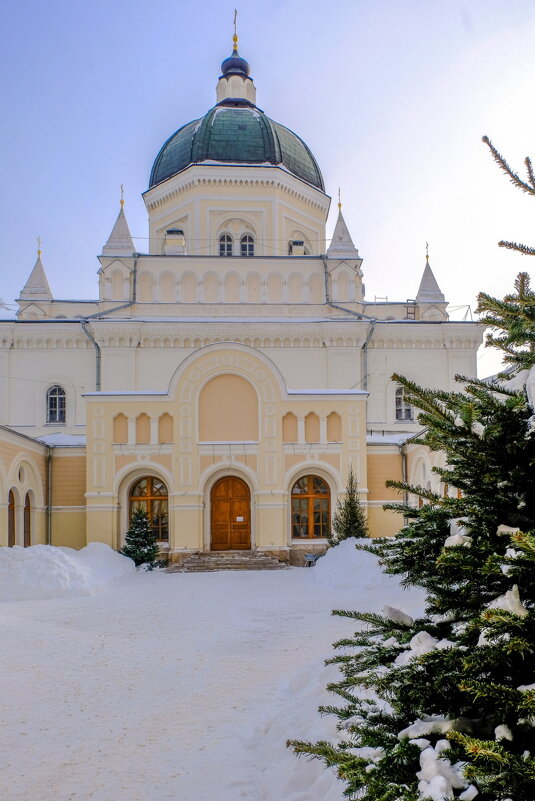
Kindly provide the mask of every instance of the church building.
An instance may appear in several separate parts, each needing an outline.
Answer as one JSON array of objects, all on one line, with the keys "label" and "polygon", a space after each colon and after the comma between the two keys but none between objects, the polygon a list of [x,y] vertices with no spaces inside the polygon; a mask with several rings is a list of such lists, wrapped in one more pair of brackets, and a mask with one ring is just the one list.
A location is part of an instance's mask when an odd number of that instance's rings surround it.
[{"label": "church building", "polygon": [[6,546],[44,543],[78,548],[96,540],[120,549],[134,508],[145,508],[163,551],[174,562],[196,552],[241,550],[265,553],[298,565],[305,551],[324,550],[332,517],[352,466],[372,535],[390,535],[400,527],[401,519],[381,506],[399,495],[386,488],[384,480],[404,478],[443,492],[431,469],[437,457],[409,441],[420,429],[400,387],[390,379],[394,371],[427,386],[453,389],[455,373],[476,375],[476,352],[483,334],[474,323],[452,321],[428,260],[400,302],[369,302],[365,296],[362,262],[339,205],[333,237],[326,241],[326,224],[331,202],[316,159],[302,138],[258,109],[249,64],[239,55],[236,36],[232,54],[222,62],[213,109],[175,131],[157,153],[144,197],[149,223],[148,253],[136,252],[123,205],[98,258],[98,300],[60,300],[52,296],[40,254],[19,296],[16,320],[0,320],[0,544]]}]

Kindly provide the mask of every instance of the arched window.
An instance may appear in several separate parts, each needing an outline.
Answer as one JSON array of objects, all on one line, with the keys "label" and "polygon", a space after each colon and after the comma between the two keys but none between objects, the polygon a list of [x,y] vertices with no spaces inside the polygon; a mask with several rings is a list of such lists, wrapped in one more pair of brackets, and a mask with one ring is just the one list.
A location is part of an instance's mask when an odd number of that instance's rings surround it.
[{"label": "arched window", "polygon": [[242,236],[240,240],[241,250],[241,256],[254,256],[254,239],[252,235],[247,234]]},{"label": "arched window", "polygon": [[318,476],[308,475],[297,480],[291,490],[292,518],[291,522],[292,528],[292,538],[324,538],[329,536],[330,530],[330,492],[327,483]]},{"label": "arched window", "polygon": [[233,256],[233,241],[232,237],[228,234],[222,234],[219,238],[219,256]]},{"label": "arched window", "polygon": [[15,498],[14,494],[12,490],[10,490],[8,496],[8,546],[13,547],[16,543],[16,538],[15,515],[16,510],[15,507]]},{"label": "arched window", "polygon": [[395,394],[395,417],[397,421],[411,421],[414,419],[413,414],[413,408],[405,399],[405,391],[403,387],[397,387]]},{"label": "arched window", "polygon": [[129,496],[129,515],[130,519],[136,510],[141,508],[146,512],[153,531],[159,541],[168,541],[168,493],[166,485],[159,479],[150,475],[139,480],[132,486]]},{"label": "arched window", "polygon": [[66,395],[64,389],[58,385],[54,385],[47,391],[47,410],[46,419],[47,423],[58,424],[65,424],[66,420]]}]

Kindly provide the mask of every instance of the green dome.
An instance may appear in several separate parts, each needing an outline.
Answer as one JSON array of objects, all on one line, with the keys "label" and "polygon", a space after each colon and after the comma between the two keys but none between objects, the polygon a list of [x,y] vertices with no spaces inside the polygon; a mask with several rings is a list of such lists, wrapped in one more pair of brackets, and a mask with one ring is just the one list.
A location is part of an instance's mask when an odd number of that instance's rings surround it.
[{"label": "green dome", "polygon": [[150,187],[157,185],[191,165],[206,162],[216,162],[224,164],[281,165],[294,175],[324,192],[324,185],[321,173],[314,157],[305,143],[293,132],[268,117],[261,111],[247,101],[227,100],[211,109],[204,117],[186,124],[173,134],[162,147],[154,163],[150,178]]}]

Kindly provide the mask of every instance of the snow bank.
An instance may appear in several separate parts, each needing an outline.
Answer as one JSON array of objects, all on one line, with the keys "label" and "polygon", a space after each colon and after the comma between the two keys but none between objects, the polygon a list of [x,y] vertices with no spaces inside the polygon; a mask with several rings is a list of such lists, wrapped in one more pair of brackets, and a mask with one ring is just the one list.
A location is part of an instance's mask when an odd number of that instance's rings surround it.
[{"label": "snow bank", "polygon": [[122,579],[135,572],[134,561],[116,552],[103,543],[92,543],[79,551],[72,549],[41,545],[24,548],[17,546],[10,548],[0,548],[0,600],[36,600],[64,596],[94,594],[104,589],[107,585]]},{"label": "snow bank", "polygon": [[317,710],[318,704],[333,703],[332,695],[326,691],[326,684],[339,680],[339,673],[334,666],[323,667],[316,662],[294,673],[288,681],[282,682],[271,699],[264,718],[249,739],[248,746],[255,754],[262,754],[262,763],[257,769],[255,780],[255,796],[244,796],[260,801],[320,801],[340,801],[346,784],[338,779],[334,768],[325,769],[323,762],[309,759],[306,755],[297,758],[292,750],[284,746],[287,739],[321,740],[338,740],[335,716],[320,716]]},{"label": "snow bank", "polygon": [[323,586],[335,589],[342,589],[355,588],[362,598],[362,591],[369,591],[385,593],[391,590],[399,597],[399,578],[382,573],[378,563],[378,558],[370,553],[355,549],[357,544],[370,544],[370,539],[362,538],[350,538],[329,549],[324,557],[320,558],[313,569],[315,581]]}]

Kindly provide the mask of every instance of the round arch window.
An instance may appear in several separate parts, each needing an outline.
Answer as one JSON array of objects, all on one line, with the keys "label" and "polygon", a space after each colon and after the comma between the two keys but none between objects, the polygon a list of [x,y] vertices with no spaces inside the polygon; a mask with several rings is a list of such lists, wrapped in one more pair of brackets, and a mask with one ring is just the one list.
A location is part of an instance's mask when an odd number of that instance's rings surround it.
[{"label": "round arch window", "polygon": [[233,256],[233,241],[232,237],[228,234],[222,234],[219,238],[219,256]]},{"label": "round arch window", "polygon": [[137,481],[130,489],[129,498],[129,520],[137,509],[143,509],[146,513],[154,533],[159,541],[168,541],[169,537],[168,530],[168,493],[166,485],[160,479],[150,476],[146,476]]},{"label": "round arch window", "polygon": [[292,538],[300,539],[325,538],[330,535],[330,491],[326,481],[317,476],[309,475],[297,480],[291,490]]},{"label": "round arch window", "polygon": [[47,424],[65,424],[66,420],[66,394],[64,389],[58,385],[53,385],[47,392],[47,397],[46,420]]},{"label": "round arch window", "polygon": [[254,256],[254,239],[252,235],[246,234],[241,237],[240,242],[240,250],[241,256],[249,257]]}]

